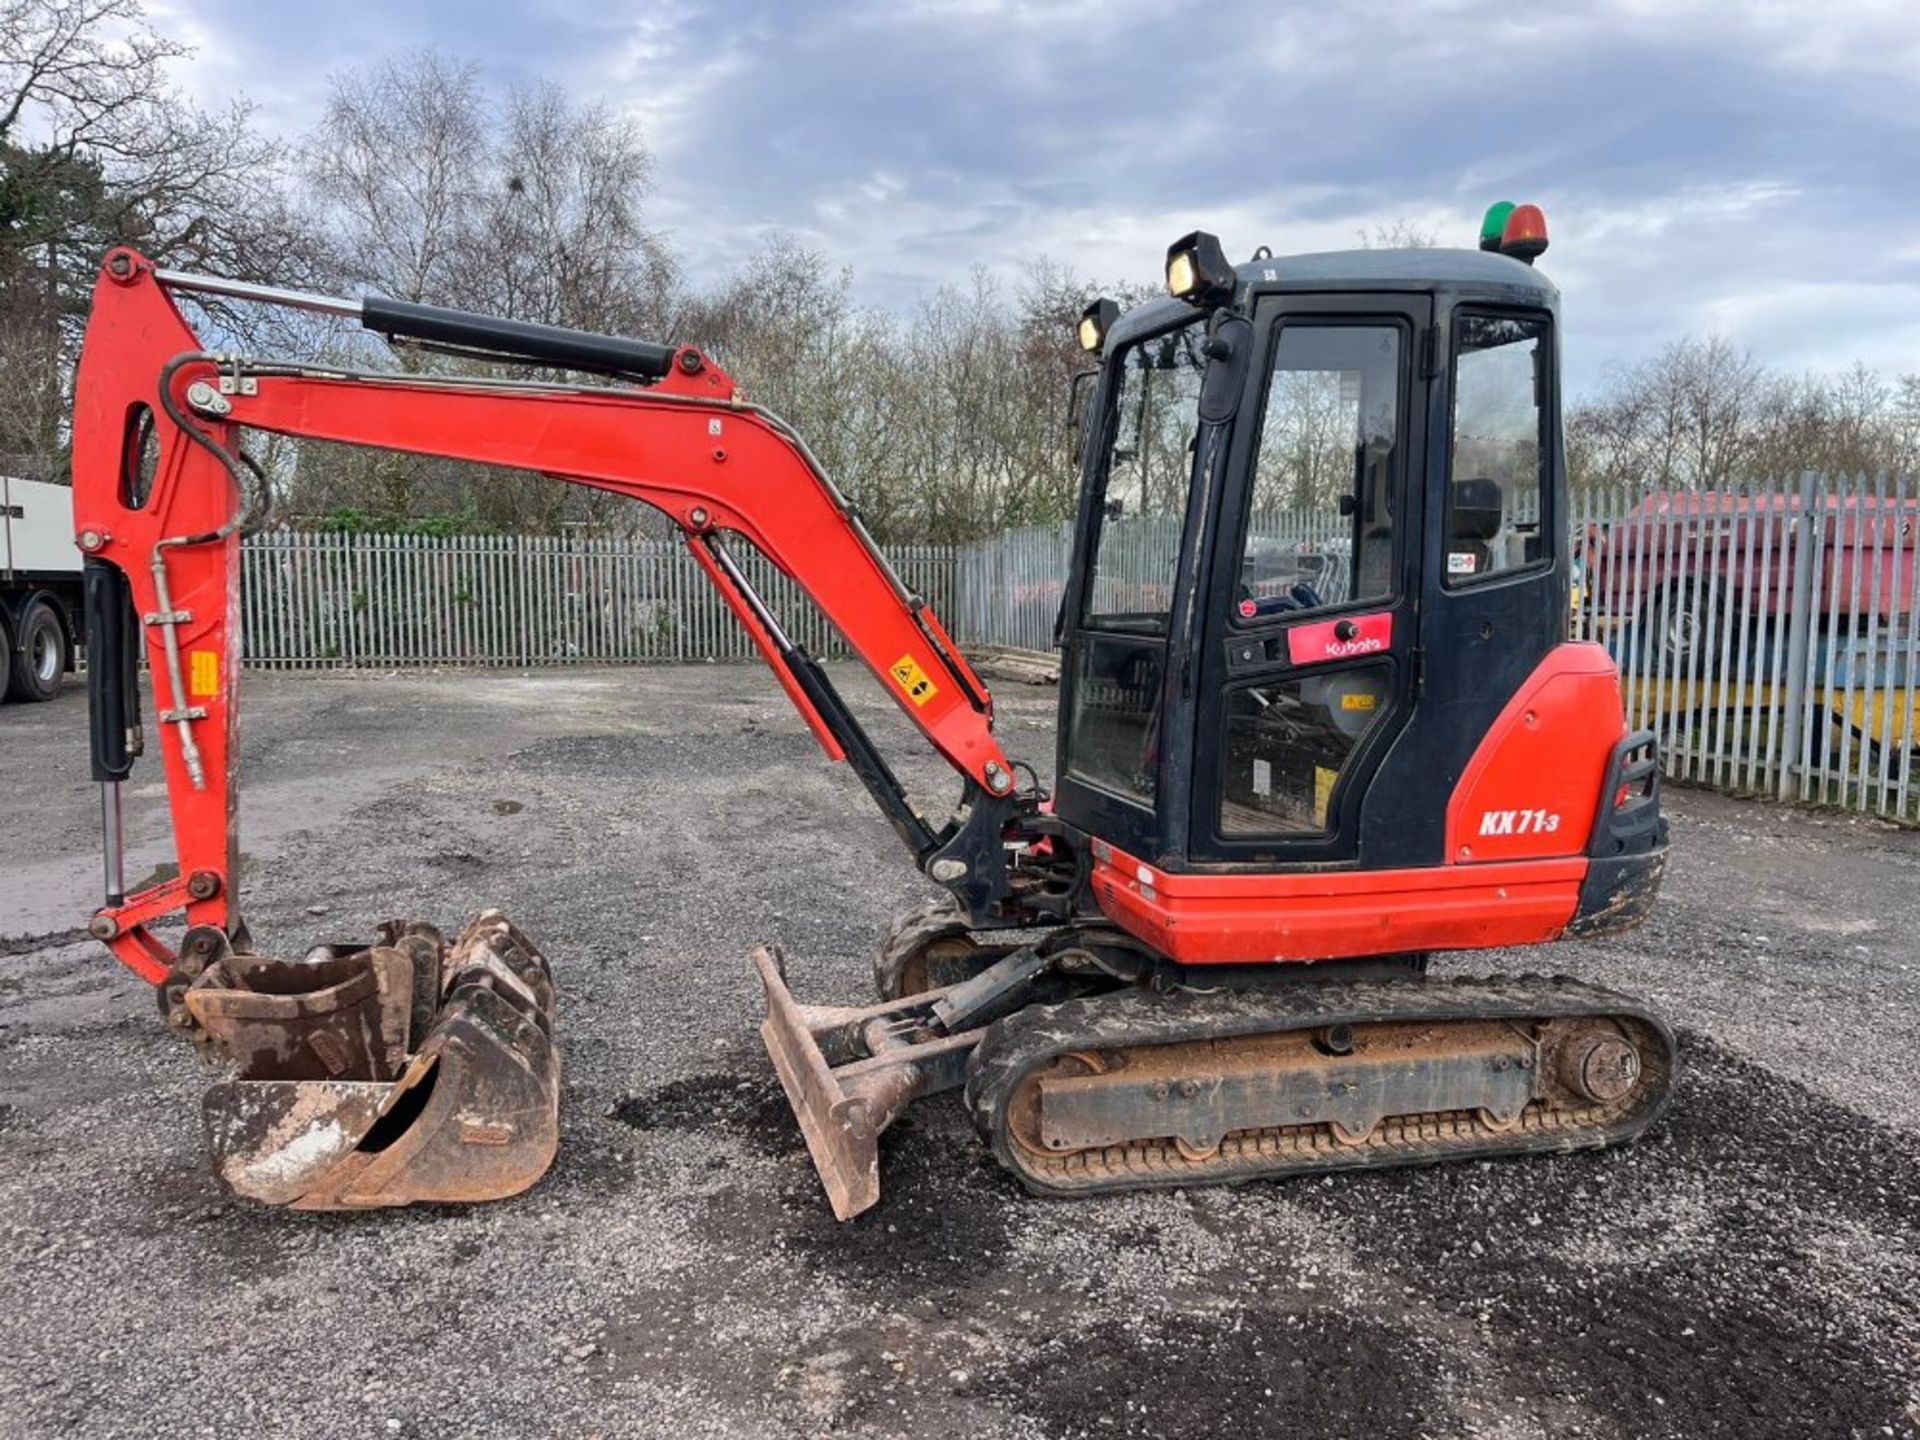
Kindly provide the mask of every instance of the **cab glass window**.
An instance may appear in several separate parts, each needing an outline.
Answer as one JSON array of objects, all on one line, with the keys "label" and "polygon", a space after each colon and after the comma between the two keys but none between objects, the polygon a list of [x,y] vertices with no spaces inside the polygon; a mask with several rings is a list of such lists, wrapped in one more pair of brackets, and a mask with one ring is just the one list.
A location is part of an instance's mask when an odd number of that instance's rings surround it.
[{"label": "cab glass window", "polygon": [[1542,498],[1548,446],[1544,425],[1550,348],[1548,323],[1543,316],[1457,315],[1447,529],[1444,575],[1449,586],[1475,583],[1547,559],[1542,521]]},{"label": "cab glass window", "polygon": [[1073,678],[1068,769],[1076,779],[1137,802],[1151,806],[1157,793],[1160,703],[1165,674],[1165,646],[1159,642],[1116,635],[1091,634],[1081,638]]},{"label": "cab glass window", "polygon": [[1196,322],[1132,345],[1115,360],[1121,373],[1104,462],[1105,470],[1084,609],[1084,624],[1093,628],[1165,636],[1169,625],[1182,530],[1193,469],[1198,397],[1206,362],[1203,354],[1204,322]]},{"label": "cab glass window", "polygon": [[1337,787],[1367,738],[1389,710],[1391,672],[1384,661],[1328,672],[1316,670],[1231,691],[1227,697],[1218,832],[1224,839],[1322,835],[1335,830]]},{"label": "cab glass window", "polygon": [[1401,329],[1393,325],[1295,325],[1281,329],[1263,415],[1234,601],[1236,618],[1243,623],[1389,597],[1394,589],[1394,480],[1401,434]]}]

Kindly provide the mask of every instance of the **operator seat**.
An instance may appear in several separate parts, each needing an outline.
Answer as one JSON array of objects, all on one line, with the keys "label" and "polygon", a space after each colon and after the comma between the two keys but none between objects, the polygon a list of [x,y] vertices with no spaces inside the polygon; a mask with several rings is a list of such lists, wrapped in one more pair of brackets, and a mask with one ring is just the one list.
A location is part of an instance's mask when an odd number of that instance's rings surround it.
[{"label": "operator seat", "polygon": [[1500,485],[1490,478],[1477,477],[1459,480],[1451,487],[1448,524],[1447,569],[1448,577],[1465,578],[1482,576],[1494,569],[1491,542],[1501,531],[1504,513],[1504,497]]}]

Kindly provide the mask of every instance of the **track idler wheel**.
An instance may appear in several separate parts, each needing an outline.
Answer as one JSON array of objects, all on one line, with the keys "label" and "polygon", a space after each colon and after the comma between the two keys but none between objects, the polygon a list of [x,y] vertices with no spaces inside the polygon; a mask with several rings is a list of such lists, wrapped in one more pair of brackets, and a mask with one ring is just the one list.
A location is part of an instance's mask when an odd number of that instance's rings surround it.
[{"label": "track idler wheel", "polygon": [[971,934],[967,920],[949,904],[939,904],[897,917],[874,961],[875,992],[880,1000],[890,1002],[915,996],[970,979],[1018,947],[1012,944],[983,944]]},{"label": "track idler wheel", "polygon": [[1569,1090],[1590,1103],[1605,1105],[1617,1103],[1630,1095],[1641,1078],[1643,1067],[1639,1050],[1629,1039],[1612,1029],[1591,1028],[1562,1043],[1557,1058],[1558,1076]]},{"label": "track idler wheel", "polygon": [[296,962],[234,951],[221,953],[187,988],[181,1006],[211,1057],[233,1068],[232,1077],[211,1087],[204,1100],[205,1131],[217,1178],[231,1192],[256,1201],[305,1209],[346,1209],[504,1198],[530,1188],[550,1166],[558,1141],[559,1052],[551,1039],[556,996],[546,959],[506,917],[491,910],[478,916],[450,946],[429,925],[389,921],[375,946],[322,946]]}]

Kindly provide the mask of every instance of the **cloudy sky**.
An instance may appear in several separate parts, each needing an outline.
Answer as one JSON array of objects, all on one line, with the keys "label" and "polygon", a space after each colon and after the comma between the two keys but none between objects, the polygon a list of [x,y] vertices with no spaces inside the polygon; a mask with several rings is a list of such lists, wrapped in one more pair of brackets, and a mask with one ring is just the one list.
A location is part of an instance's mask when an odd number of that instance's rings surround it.
[{"label": "cloudy sky", "polygon": [[1361,232],[1402,219],[1466,245],[1493,198],[1542,203],[1555,239],[1544,265],[1566,296],[1568,357],[1577,389],[1687,333],[1723,332],[1787,368],[1836,368],[1860,359],[1890,372],[1920,371],[1920,0],[1337,0],[1146,4],[1136,0],[826,0],[698,4],[656,0],[325,0],[167,0],[149,5],[158,26],[200,47],[180,80],[204,100],[244,92],[269,128],[295,136],[318,114],[329,73],[424,44],[476,61],[501,84],[546,76],[638,115],[660,163],[653,214],[696,280],[721,275],[766,232],[785,231],[851,265],[863,300],[901,309],[977,264],[1009,277],[1044,254],[1093,279],[1156,277],[1167,241],[1199,225],[1221,234],[1231,254],[1345,247]]}]

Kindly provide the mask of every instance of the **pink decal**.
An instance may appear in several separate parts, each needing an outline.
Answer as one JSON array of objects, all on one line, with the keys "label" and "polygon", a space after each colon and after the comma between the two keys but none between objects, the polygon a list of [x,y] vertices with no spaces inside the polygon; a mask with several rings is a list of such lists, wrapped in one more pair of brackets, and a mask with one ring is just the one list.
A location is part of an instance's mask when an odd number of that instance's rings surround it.
[{"label": "pink decal", "polygon": [[1392,642],[1392,614],[1388,611],[1294,627],[1287,632],[1289,659],[1296,665],[1351,658],[1388,651]]}]

